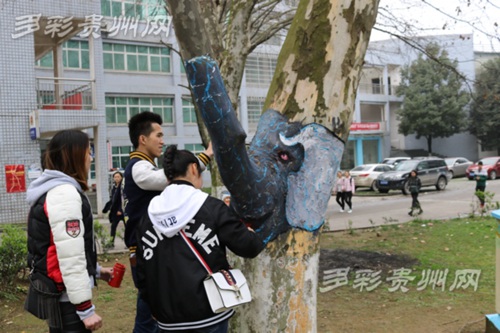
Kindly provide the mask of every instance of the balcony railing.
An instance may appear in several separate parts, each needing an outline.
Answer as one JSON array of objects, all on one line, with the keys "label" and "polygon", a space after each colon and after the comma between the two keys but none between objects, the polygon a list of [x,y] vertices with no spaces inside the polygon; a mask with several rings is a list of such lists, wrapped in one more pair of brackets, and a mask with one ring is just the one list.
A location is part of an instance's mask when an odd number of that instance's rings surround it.
[{"label": "balcony railing", "polygon": [[63,78],[37,77],[36,82],[38,109],[52,109],[75,110],[96,110],[94,94],[93,92],[95,84],[93,80]]},{"label": "balcony railing", "polygon": [[[358,89],[358,93],[368,94],[383,95],[384,95],[384,85],[382,84],[360,83]],[[389,85],[388,90],[388,95],[395,96],[396,96],[396,89],[399,87],[396,85]]]}]

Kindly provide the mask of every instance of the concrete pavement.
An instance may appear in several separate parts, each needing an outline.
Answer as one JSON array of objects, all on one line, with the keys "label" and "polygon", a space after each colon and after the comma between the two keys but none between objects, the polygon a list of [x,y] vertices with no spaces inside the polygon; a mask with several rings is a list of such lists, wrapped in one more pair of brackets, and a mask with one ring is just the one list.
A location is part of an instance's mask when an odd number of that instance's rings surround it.
[{"label": "concrete pavement", "polygon": [[[407,215],[411,204],[411,196],[402,194],[398,191],[390,191],[388,195],[380,195],[364,190],[358,190],[353,199],[353,210],[350,214],[346,212],[340,213],[338,205],[335,201],[335,196],[331,197],[327,208],[326,217],[327,230],[335,231],[365,228],[409,222],[417,218]],[[446,219],[469,216],[472,212],[472,206],[477,200],[474,195],[475,183],[464,178],[452,179],[444,191],[437,191],[434,187],[423,188],[419,196],[419,200],[424,211],[418,218],[425,219]],[[493,181],[489,181],[486,190],[496,194],[493,201],[500,201],[500,179]],[[128,251],[122,239],[117,236],[115,240],[115,247],[107,252],[114,253]],[[109,230],[109,221],[105,218],[98,218],[101,223]],[[121,222],[118,227],[118,234],[124,235],[124,228]]]},{"label": "concrete pavement", "polygon": [[[336,231],[340,230],[365,228],[388,224],[396,224],[409,222],[417,218],[408,215],[411,205],[411,196],[402,194],[398,191],[390,191],[388,195],[377,195],[373,192],[360,191],[353,198],[353,213],[339,212],[340,207],[335,201],[335,195],[330,199],[326,215],[326,221],[329,230]],[[469,216],[473,211],[473,205],[477,203],[474,193],[475,189],[475,182],[462,178],[452,179],[444,191],[438,191],[431,187],[423,189],[419,196],[419,200],[424,211],[418,218],[423,219],[446,219]],[[500,193],[500,180],[488,181],[487,191],[494,193]],[[500,200],[496,194],[494,201]]]}]

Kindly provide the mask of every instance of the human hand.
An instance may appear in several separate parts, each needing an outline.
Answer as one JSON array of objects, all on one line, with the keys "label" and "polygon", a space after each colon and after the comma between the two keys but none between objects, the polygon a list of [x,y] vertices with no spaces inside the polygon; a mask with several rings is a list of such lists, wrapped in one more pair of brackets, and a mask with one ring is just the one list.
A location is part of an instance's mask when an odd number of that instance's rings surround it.
[{"label": "human hand", "polygon": [[119,210],[117,213],[117,216],[121,216],[122,214],[121,210],[120,212]]},{"label": "human hand", "polygon": [[102,318],[98,315],[95,312],[94,314],[87,318],[83,320],[84,326],[85,324],[86,329],[93,331],[95,331],[102,327]]},{"label": "human hand", "polygon": [[111,280],[113,273],[113,268],[111,267],[101,267],[100,275],[100,279],[105,281],[108,282]]},{"label": "human hand", "polygon": [[213,152],[212,143],[210,142],[209,141],[208,146],[204,152],[205,154],[211,158],[212,158],[214,154]]}]

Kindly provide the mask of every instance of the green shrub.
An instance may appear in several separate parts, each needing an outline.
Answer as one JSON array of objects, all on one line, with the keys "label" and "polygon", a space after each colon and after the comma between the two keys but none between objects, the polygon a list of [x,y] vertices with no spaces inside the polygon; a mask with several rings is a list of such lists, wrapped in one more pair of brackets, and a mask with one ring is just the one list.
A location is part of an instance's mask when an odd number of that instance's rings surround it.
[{"label": "green shrub", "polygon": [[98,240],[97,245],[100,249],[103,255],[107,256],[108,253],[112,243],[111,242],[111,238],[109,234],[109,230],[106,229],[108,228],[103,227],[105,226],[98,221],[100,220],[94,220],[94,233]]},{"label": "green shrub", "polygon": [[19,272],[24,270],[27,266],[27,238],[26,231],[19,226],[7,225],[4,229],[2,234],[0,248],[0,282],[1,280],[0,289],[8,290],[16,288],[14,283]]}]

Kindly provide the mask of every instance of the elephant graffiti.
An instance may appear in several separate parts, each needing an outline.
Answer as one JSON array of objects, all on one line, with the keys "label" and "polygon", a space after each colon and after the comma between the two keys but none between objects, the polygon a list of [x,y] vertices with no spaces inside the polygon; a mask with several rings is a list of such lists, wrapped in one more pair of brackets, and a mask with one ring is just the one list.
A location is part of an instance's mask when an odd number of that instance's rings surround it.
[{"label": "elephant graffiti", "polygon": [[202,55],[185,62],[186,71],[195,101],[209,132],[222,179],[232,196],[231,205],[237,214],[257,232],[261,234],[266,243],[272,240],[292,227],[313,231],[318,229],[324,222],[324,217],[345,143],[322,125],[315,124],[302,125],[298,122],[290,122],[285,116],[274,110],[268,110],[262,114],[255,134],[247,151],[245,140],[247,136],[237,118],[225,89],[217,64],[213,59]]}]

